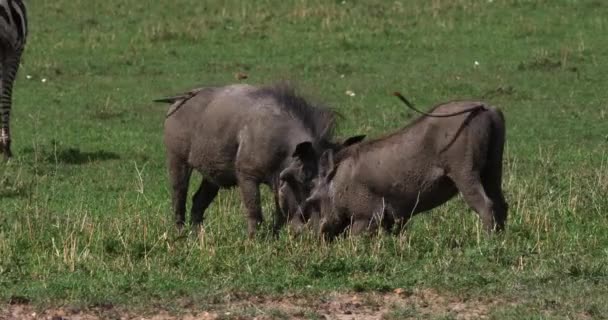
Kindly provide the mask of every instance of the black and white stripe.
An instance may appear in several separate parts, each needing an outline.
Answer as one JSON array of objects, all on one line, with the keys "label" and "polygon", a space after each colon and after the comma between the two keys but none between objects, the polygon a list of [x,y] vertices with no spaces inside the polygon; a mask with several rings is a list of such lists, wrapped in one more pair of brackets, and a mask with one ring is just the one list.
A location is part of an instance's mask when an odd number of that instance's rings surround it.
[{"label": "black and white stripe", "polygon": [[21,56],[25,46],[28,31],[27,28],[27,16],[25,4],[22,0],[0,0],[0,113],[1,117],[0,140],[0,147],[6,159],[11,156],[10,144],[11,140],[10,135],[10,115],[12,100],[12,89],[14,80],[20,65]]}]

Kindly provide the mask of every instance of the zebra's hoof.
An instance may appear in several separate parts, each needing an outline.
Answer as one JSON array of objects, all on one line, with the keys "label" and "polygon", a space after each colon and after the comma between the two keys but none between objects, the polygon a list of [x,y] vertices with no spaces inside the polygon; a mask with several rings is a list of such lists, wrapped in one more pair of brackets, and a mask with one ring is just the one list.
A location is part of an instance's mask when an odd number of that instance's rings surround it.
[{"label": "zebra's hoof", "polygon": [[10,147],[11,146],[2,145],[2,152],[5,160],[10,160],[8,159],[12,158],[12,153]]}]

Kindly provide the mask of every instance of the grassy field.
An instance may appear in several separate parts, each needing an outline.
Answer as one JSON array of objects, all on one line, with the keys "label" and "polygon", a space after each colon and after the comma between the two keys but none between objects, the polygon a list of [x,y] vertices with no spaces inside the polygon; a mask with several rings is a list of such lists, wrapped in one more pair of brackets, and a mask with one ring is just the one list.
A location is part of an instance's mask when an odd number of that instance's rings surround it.
[{"label": "grassy field", "polygon": [[[184,309],[233,310],[222,317],[318,318],[322,313],[314,308],[296,315],[277,306],[257,307],[252,297],[300,297],[312,303],[337,294],[358,294],[364,297],[430,296],[484,309],[477,315],[495,318],[605,318],[608,314],[608,81],[608,3],[595,0],[530,0],[284,1],[274,0],[244,1],[38,0],[29,2],[30,38],[15,89],[12,127],[14,159],[0,167],[0,306],[25,301],[40,309],[67,305],[88,308],[110,305],[148,313],[160,306],[179,312]],[[266,193],[264,207],[267,221],[260,236],[253,242],[246,240],[246,225],[235,190],[222,191],[208,212],[204,234],[198,237],[179,238],[174,230],[162,143],[162,127],[167,107],[150,100],[200,85],[233,83],[237,72],[248,73],[247,84],[269,84],[277,80],[293,80],[304,95],[333,106],[343,114],[338,135],[366,134],[373,137],[403,126],[416,116],[388,93],[399,90],[423,108],[451,99],[482,98],[504,110],[508,124],[504,187],[510,210],[506,233],[487,238],[482,232],[477,216],[459,199],[414,219],[402,236],[347,238],[328,245],[309,235],[294,239],[285,232],[276,240],[269,236],[272,204]],[[408,302],[387,304],[384,318],[462,318],[468,314],[444,308],[429,313],[424,304]],[[237,299],[253,301],[236,311],[228,305]]]}]

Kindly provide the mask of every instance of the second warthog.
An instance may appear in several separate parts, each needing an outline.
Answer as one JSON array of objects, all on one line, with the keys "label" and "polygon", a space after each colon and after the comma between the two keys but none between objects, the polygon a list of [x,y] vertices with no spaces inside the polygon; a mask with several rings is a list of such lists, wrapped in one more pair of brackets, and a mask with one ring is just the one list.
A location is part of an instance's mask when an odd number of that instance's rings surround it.
[{"label": "second warthog", "polygon": [[276,209],[275,216],[275,230],[279,229],[287,219],[298,217],[295,212],[287,212],[289,207],[298,212],[300,204],[308,196],[310,187],[291,189],[291,184],[283,183],[281,188],[282,202],[279,198],[279,176],[282,170],[289,165],[292,179],[298,182],[297,186],[308,186],[317,173],[317,161],[323,151],[329,149],[337,150],[338,146],[330,141],[335,125],[335,113],[330,109],[310,104],[286,85],[259,87],[248,85],[231,85],[222,87],[209,87],[196,89],[182,95],[156,100],[172,103],[165,122],[164,140],[172,192],[172,201],[177,224],[180,228],[185,222],[186,199],[190,176],[193,169],[202,173],[203,179],[192,200],[191,223],[196,226],[202,223],[205,211],[214,199],[220,188],[238,185],[248,221],[248,230],[250,238],[254,235],[257,225],[262,222],[259,185],[268,184],[274,193]]},{"label": "second warthog", "polygon": [[320,159],[318,178],[310,196],[306,201],[304,210],[319,210],[321,219],[320,228],[323,234],[332,237],[342,232],[350,226],[352,233],[373,229],[380,225],[390,227],[394,221],[405,223],[414,214],[432,209],[444,203],[460,192],[468,205],[478,213],[486,230],[503,229],[507,216],[507,204],[504,199],[501,186],[503,149],[505,141],[505,123],[503,115],[499,110],[479,101],[456,101],[437,105],[431,113],[440,117],[422,116],[403,129],[380,138],[353,145],[338,152],[326,151]]}]

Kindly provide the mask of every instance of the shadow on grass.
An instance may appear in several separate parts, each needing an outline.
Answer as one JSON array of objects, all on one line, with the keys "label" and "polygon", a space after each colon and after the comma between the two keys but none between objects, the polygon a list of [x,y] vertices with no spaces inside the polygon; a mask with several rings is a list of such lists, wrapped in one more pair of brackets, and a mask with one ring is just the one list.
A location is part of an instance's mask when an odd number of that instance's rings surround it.
[{"label": "shadow on grass", "polygon": [[38,158],[46,162],[54,163],[56,162],[68,164],[75,164],[79,165],[93,162],[102,161],[115,160],[120,159],[120,156],[116,153],[104,150],[88,151],[84,151],[79,148],[73,147],[66,147],[55,145],[53,145],[36,150],[29,148],[24,150],[24,153],[31,154],[38,153],[39,157]]},{"label": "shadow on grass", "polygon": [[23,198],[28,196],[29,194],[29,190],[21,189],[16,190],[6,189],[1,189],[0,192],[0,198]]},{"label": "shadow on grass", "polygon": [[24,185],[13,185],[5,179],[0,182],[0,199],[9,198],[22,198],[27,197],[31,194],[31,190],[30,186]]},{"label": "shadow on grass", "polygon": [[[56,157],[57,161],[60,162],[70,164],[83,164],[91,162],[113,160],[120,159],[119,155],[115,153],[103,150],[94,151],[92,152],[82,151],[77,148],[68,148],[63,150],[58,150]],[[56,160],[53,155],[50,160]]]},{"label": "shadow on grass", "polygon": [[0,161],[0,199],[11,198],[22,198],[30,196],[32,193],[32,183],[20,175],[19,170],[16,165],[11,165],[11,161],[3,159],[5,161]]}]

